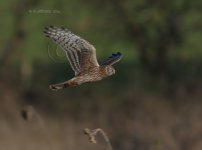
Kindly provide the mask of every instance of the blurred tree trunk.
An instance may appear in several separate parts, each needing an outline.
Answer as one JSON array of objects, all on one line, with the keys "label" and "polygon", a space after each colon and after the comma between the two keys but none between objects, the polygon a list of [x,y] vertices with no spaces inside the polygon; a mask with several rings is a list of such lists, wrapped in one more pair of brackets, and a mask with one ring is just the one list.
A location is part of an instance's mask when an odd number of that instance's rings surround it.
[{"label": "blurred tree trunk", "polygon": [[27,12],[28,14],[28,9],[38,4],[39,1],[37,0],[31,0],[29,1],[23,0],[17,3],[18,4],[15,8],[13,12],[14,16],[14,21],[13,28],[14,30],[13,35],[10,40],[11,41],[8,41],[4,49],[3,48],[3,53],[0,59],[0,75],[4,82],[13,82],[9,80],[10,70],[11,72],[9,65],[10,67],[10,62],[12,58],[23,46],[23,42],[26,37],[26,22],[25,17]]}]

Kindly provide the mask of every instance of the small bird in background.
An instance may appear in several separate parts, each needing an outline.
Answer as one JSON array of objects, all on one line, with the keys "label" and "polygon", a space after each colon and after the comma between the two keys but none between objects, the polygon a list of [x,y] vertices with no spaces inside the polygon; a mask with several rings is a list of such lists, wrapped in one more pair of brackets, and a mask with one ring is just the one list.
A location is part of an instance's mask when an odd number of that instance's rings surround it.
[{"label": "small bird in background", "polygon": [[72,32],[65,28],[61,27],[62,28],[50,26],[49,27],[45,27],[45,31],[44,32],[46,36],[54,40],[65,52],[69,62],[71,66],[75,73],[75,76],[71,79],[61,83],[49,85],[50,89],[55,90],[63,89],[69,86],[74,86],[81,85],[82,83],[98,81],[103,79],[104,78],[112,75],[115,74],[115,70],[112,65],[116,63],[121,59],[123,55],[119,52],[113,54],[100,65],[98,63],[96,56],[96,50],[93,45],[92,45],[88,42],[82,38],[72,33]]}]

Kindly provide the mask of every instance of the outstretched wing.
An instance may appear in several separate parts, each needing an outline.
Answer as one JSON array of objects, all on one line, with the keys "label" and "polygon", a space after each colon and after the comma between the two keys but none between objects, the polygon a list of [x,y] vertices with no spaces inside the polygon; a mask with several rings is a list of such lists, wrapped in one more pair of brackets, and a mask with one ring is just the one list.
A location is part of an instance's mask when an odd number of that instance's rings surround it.
[{"label": "outstretched wing", "polygon": [[52,38],[65,52],[67,56],[69,62],[76,75],[77,75],[84,70],[88,69],[92,67],[99,66],[96,56],[96,50],[93,45],[92,45],[85,40],[78,36],[72,33],[68,29],[64,28],[60,28],[51,26],[47,27],[45,27],[45,31],[44,32],[46,36]]},{"label": "outstretched wing", "polygon": [[115,53],[113,53],[108,59],[104,61],[101,65],[112,65],[116,63],[121,60],[121,58],[124,56],[119,52]]}]

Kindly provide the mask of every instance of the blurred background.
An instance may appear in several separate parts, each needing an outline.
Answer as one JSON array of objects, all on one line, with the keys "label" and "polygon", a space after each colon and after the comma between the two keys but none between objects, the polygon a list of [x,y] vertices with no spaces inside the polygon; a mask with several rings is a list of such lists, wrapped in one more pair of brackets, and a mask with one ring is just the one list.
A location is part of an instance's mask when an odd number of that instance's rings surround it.
[{"label": "blurred background", "polygon": [[[102,139],[95,145],[90,144],[87,137],[83,133],[83,128],[102,128],[109,137],[113,148],[117,150],[202,150],[202,144],[202,24],[202,1],[174,0],[167,1],[153,0],[66,0],[55,1],[35,0],[0,1],[0,34],[0,134],[0,149],[5,150],[67,150],[104,149],[105,145]],[[54,92],[48,89],[49,84],[63,81],[72,77],[73,73],[62,50],[43,34],[44,27],[49,25],[63,26],[87,40],[96,47],[99,63],[104,60],[114,52],[120,51],[125,56],[116,66],[116,74],[99,82],[86,84]]]}]

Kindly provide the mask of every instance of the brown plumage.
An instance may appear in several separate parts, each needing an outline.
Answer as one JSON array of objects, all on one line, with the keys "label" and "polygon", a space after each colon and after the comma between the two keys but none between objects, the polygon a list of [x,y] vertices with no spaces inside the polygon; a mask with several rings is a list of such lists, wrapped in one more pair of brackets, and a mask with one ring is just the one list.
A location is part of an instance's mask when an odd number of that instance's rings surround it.
[{"label": "brown plumage", "polygon": [[98,64],[96,56],[96,50],[93,45],[92,45],[88,42],[80,37],[72,33],[68,29],[49,26],[50,27],[46,27],[44,32],[47,37],[49,37],[55,41],[65,52],[67,56],[69,62],[71,66],[75,73],[75,77],[67,81],[57,84],[50,85],[50,89],[55,90],[57,90],[65,88],[69,86],[74,86],[79,85],[86,82],[92,82],[101,80],[106,77],[115,74],[115,70],[112,66],[113,64],[117,62],[122,58],[122,54],[119,52],[115,53],[117,54],[112,54],[109,58],[100,65]]}]

